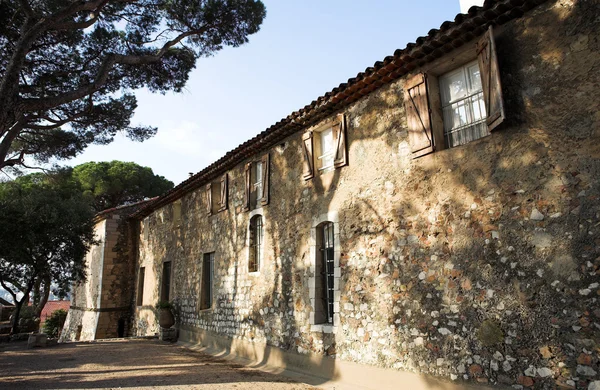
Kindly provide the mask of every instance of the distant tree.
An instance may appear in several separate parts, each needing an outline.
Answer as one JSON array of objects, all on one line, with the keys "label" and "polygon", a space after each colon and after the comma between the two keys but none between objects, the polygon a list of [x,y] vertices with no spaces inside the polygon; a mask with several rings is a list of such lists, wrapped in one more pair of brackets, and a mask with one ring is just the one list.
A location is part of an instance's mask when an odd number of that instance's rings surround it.
[{"label": "distant tree", "polygon": [[70,179],[61,173],[51,176],[40,174],[29,175],[9,182],[0,183],[0,284],[12,297],[16,306],[12,321],[12,333],[18,333],[20,310],[33,293],[37,316],[47,300],[52,284],[56,288],[59,295],[67,293],[73,282],[85,280],[85,255],[94,242],[94,231],[92,219],[94,212],[87,201]]},{"label": "distant tree", "polygon": [[132,162],[113,161],[109,162],[90,162],[79,165],[73,169],[72,178],[81,188],[85,196],[91,198],[96,212],[121,205],[135,202],[162,194],[173,187],[173,183],[162,176],[155,175],[151,168],[141,166]]},{"label": "distant tree", "polygon": [[112,141],[117,132],[124,131],[130,139],[142,141],[154,135],[156,128],[129,125],[137,103],[133,90],[145,87],[153,92],[182,91],[198,58],[212,55],[226,46],[237,47],[247,42],[249,35],[257,32],[266,14],[265,8],[261,0],[0,0],[0,169],[22,165],[27,155],[43,162],[52,157],[62,159],[74,157],[92,143],[106,144]]}]

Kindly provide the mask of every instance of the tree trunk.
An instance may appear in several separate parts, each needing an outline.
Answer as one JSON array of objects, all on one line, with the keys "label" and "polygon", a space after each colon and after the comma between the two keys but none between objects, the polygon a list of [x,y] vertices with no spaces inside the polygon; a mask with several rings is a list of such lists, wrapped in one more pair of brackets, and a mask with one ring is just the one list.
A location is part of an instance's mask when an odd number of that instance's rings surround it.
[{"label": "tree trunk", "polygon": [[19,324],[20,314],[22,306],[25,301],[25,299],[20,300],[22,301],[15,301],[15,309],[12,320],[12,326],[10,334],[18,334],[19,332]]},{"label": "tree trunk", "polygon": [[45,305],[48,301],[51,285],[50,277],[46,277],[42,280],[40,279],[37,281],[33,291],[34,291],[33,308],[34,306],[34,316],[41,319],[41,314]]}]

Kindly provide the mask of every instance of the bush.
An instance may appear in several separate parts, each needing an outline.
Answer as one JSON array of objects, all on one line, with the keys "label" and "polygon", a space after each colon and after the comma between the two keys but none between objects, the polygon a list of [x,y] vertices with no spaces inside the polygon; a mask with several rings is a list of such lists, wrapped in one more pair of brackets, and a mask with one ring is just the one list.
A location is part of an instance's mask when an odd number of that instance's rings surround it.
[{"label": "bush", "polygon": [[54,338],[58,337],[66,319],[67,313],[64,309],[60,309],[53,312],[50,316],[44,323],[44,331],[49,337]]}]

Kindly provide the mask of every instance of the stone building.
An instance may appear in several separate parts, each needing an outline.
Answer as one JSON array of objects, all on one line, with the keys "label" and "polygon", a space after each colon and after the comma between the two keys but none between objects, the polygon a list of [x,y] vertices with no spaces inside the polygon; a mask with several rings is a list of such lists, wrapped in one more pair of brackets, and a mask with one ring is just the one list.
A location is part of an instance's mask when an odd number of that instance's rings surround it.
[{"label": "stone building", "polygon": [[122,337],[130,333],[131,308],[133,303],[131,300],[134,293],[134,285],[132,279],[135,269],[135,259],[132,255],[131,249],[135,248],[134,243],[130,241],[132,237],[129,233],[130,224],[127,223],[126,216],[155,199],[151,199],[146,201],[110,209],[98,213],[95,217],[95,233],[99,244],[94,246],[86,256],[86,281],[73,287],[71,305],[60,337],[61,341],[85,341],[108,338]]},{"label": "stone building", "polygon": [[179,339],[331,378],[354,373],[364,381],[373,380],[368,367],[423,374],[422,387],[434,387],[433,377],[464,383],[511,385],[517,388],[586,388],[600,379],[599,355],[600,327],[599,288],[600,258],[600,42],[600,2],[593,0],[490,0],[447,22],[265,130],[132,215],[135,284],[130,335],[151,335],[158,332],[154,303],[170,299],[178,308]]}]

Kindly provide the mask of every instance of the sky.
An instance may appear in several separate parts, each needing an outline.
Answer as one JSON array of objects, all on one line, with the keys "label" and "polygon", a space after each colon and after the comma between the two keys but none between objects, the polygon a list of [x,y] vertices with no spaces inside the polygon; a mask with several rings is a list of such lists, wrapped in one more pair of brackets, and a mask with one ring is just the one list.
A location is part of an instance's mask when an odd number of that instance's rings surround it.
[{"label": "sky", "polygon": [[460,10],[460,0],[263,0],[268,13],[259,32],[249,37],[249,43],[237,48],[225,48],[212,57],[199,59],[183,93],[153,94],[143,90],[136,91],[138,107],[132,121],[133,125],[140,124],[158,127],[158,135],[142,143],[130,141],[119,135],[112,144],[100,146],[92,145],[78,157],[58,163],[72,166],[91,161],[132,161],[152,168],[155,173],[163,176],[177,184],[186,179],[190,173],[196,173],[221,157],[226,153],[360,72],[428,32],[431,28],[438,28],[446,20],[452,20]]}]

